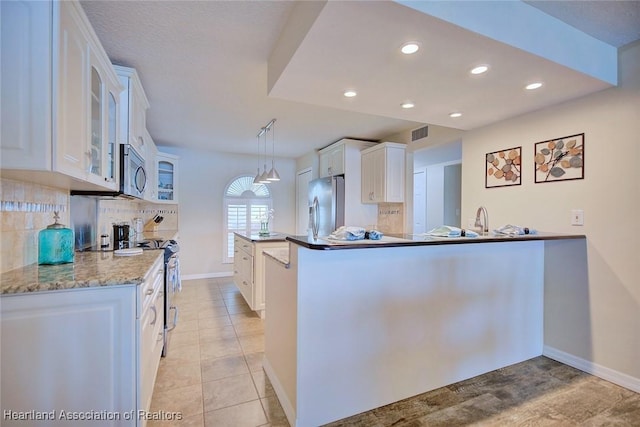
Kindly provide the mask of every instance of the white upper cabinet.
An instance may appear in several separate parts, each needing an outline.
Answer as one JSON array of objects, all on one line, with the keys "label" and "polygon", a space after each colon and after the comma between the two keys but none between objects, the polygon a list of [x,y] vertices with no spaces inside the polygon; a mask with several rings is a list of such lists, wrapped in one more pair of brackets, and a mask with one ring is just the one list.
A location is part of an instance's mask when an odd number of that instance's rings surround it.
[{"label": "white upper cabinet", "polygon": [[146,126],[146,111],[149,107],[149,103],[136,70],[132,68],[114,65],[114,68],[124,89],[121,93],[120,124],[120,135],[119,142],[133,145],[142,155],[146,157],[146,149],[145,145],[148,133]]},{"label": "white upper cabinet", "polygon": [[159,152],[156,157],[157,161],[157,201],[167,203],[178,203],[177,181],[178,175],[178,165],[179,157],[171,154]]},{"label": "white upper cabinet", "polygon": [[[319,151],[319,176],[320,178],[351,173],[359,173],[360,165],[360,158],[359,151],[377,144],[375,142],[350,139],[344,138],[320,150]],[[358,155],[354,155],[353,152],[358,152]]]},{"label": "white upper cabinet", "polygon": [[[47,2],[13,1],[0,3],[1,29],[0,37],[12,43],[3,43],[1,79],[2,103],[2,136],[0,148],[1,167],[27,179],[39,176],[43,181],[64,185],[59,177],[64,176],[70,188],[85,189],[89,188],[114,190],[116,186],[115,161],[110,165],[109,149],[110,131],[119,125],[110,122],[109,111],[118,108],[120,84],[108,58],[78,2]],[[34,171],[55,172],[56,176],[30,173]],[[109,93],[114,94],[115,105],[110,105]]]},{"label": "white upper cabinet", "polygon": [[144,136],[145,156],[145,166],[147,181],[144,191],[144,200],[155,202],[157,199],[157,162],[156,160],[158,151],[156,146],[148,131],[145,128]]},{"label": "white upper cabinet", "polygon": [[345,172],[345,153],[344,144],[339,142],[320,150],[320,166],[319,177],[325,177],[344,174]]},{"label": "white upper cabinet", "polygon": [[406,145],[397,143],[385,142],[362,151],[362,203],[400,203],[404,202],[405,183],[405,155]]}]

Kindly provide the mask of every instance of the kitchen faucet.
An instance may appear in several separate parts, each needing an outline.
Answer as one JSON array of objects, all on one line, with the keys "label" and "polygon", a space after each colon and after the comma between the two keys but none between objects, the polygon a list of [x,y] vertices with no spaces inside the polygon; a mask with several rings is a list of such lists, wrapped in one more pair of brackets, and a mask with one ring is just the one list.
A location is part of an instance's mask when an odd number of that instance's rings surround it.
[{"label": "kitchen faucet", "polygon": [[[488,218],[488,213],[485,207],[484,206],[480,206],[477,211],[476,216],[475,223],[475,227],[481,227],[481,234],[483,235],[487,235],[489,231]],[[481,213],[483,217],[482,222],[480,217]]]}]

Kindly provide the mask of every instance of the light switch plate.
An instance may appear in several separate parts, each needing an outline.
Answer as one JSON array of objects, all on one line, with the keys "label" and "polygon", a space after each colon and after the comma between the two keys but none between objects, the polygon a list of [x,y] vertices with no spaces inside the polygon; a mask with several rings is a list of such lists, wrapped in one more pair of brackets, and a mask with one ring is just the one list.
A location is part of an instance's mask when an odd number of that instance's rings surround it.
[{"label": "light switch plate", "polygon": [[581,209],[575,209],[571,210],[571,225],[576,226],[583,226],[584,224],[584,211]]}]

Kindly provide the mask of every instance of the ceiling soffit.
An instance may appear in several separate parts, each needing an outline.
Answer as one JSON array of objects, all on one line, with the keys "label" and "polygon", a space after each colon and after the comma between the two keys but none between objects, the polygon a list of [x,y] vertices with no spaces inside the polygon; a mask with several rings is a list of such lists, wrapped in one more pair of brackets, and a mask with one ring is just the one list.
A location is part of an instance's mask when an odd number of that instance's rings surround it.
[{"label": "ceiling soffit", "polygon": [[[467,130],[586,95],[613,86],[617,73],[617,53],[615,49],[521,2],[489,2],[494,6],[498,3],[516,3],[515,9],[500,7],[491,11],[494,15],[487,25],[467,29],[457,24],[468,26],[490,10],[481,10],[467,7],[474,2],[405,2],[412,7],[396,2],[312,2],[316,5],[296,6],[269,60],[269,97]],[[416,55],[406,56],[399,53],[399,47],[408,40],[420,41],[421,49]],[[479,63],[490,63],[490,72],[480,76],[469,76],[468,71]],[[544,89],[532,92],[523,91],[524,85],[537,80],[544,81]],[[358,96],[347,100],[342,94],[345,89],[356,89]],[[411,110],[400,109],[400,104],[408,99],[417,106]],[[502,24],[501,30],[492,32],[483,27],[494,27],[497,20]],[[450,119],[449,114],[455,111],[464,113],[460,119]],[[421,10],[437,3],[443,10]],[[523,24],[528,12],[537,18]],[[451,16],[460,17],[455,24]]]}]

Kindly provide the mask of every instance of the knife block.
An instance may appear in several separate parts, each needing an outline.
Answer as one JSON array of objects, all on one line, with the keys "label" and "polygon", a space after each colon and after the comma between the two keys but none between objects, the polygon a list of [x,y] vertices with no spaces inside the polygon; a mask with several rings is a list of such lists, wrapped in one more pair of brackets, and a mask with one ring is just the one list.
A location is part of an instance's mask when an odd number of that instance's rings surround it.
[{"label": "knife block", "polygon": [[147,221],[144,226],[143,229],[144,232],[156,232],[157,230],[157,223],[152,219],[148,221]]}]

